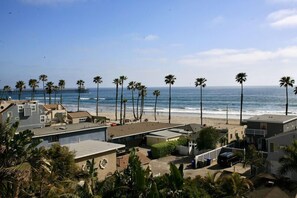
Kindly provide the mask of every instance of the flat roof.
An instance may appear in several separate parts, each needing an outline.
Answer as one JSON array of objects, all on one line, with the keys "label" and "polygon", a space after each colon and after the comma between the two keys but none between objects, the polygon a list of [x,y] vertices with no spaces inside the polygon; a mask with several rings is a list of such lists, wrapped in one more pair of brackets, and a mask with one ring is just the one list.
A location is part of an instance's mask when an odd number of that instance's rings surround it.
[{"label": "flat roof", "polygon": [[136,123],[128,124],[120,126],[109,127],[107,130],[109,135],[113,139],[121,138],[130,136],[135,135],[145,134],[148,133],[163,130],[177,127],[181,126],[185,126],[184,125],[176,124],[163,123],[155,122],[139,122],[141,123]]},{"label": "flat roof", "polygon": [[297,134],[297,130],[292,131],[286,132],[285,132],[277,134],[274,136],[267,138],[265,139],[268,140],[272,140],[276,138],[278,138],[289,135],[293,134]]},{"label": "flat roof", "polygon": [[173,138],[178,137],[182,135],[181,133],[178,133],[167,130],[161,130],[163,131],[154,132],[149,134],[148,136],[152,137],[153,136],[157,136],[167,138]]},{"label": "flat roof", "polygon": [[53,135],[58,134],[63,134],[77,132],[93,129],[103,128],[107,128],[107,126],[103,126],[97,125],[99,124],[85,122],[85,123],[70,124],[66,125],[56,126],[47,127],[31,129],[31,130],[34,134],[34,137],[41,137]]},{"label": "flat roof", "polygon": [[125,145],[107,142],[92,140],[84,140],[86,141],[81,141],[77,143],[66,144],[62,146],[67,146],[71,151],[75,151],[75,159],[78,159],[94,155],[104,153],[110,151],[116,150],[118,149],[125,148]]},{"label": "flat roof", "polygon": [[254,116],[246,120],[248,122],[259,122],[276,123],[282,123],[282,124],[295,120],[297,120],[297,116],[289,115],[279,115],[263,114],[265,115],[260,115]]}]

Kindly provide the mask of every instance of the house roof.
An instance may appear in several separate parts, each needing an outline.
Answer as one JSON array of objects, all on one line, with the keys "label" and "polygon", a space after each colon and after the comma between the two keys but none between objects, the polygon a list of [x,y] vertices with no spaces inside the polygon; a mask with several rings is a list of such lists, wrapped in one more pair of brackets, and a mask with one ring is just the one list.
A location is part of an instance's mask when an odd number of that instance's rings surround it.
[{"label": "house roof", "polygon": [[78,112],[68,112],[68,117],[72,118],[72,119],[76,118],[89,117],[91,118],[92,117],[90,113],[86,111],[80,111]]},{"label": "house roof", "polygon": [[295,131],[286,132],[278,134],[277,134],[274,136],[273,136],[265,139],[267,140],[271,140],[279,138],[285,136],[289,135],[293,135],[297,134],[297,130],[293,130]]},{"label": "house roof", "polygon": [[202,128],[203,130],[203,126],[199,125],[201,124],[190,123],[192,124],[188,124],[183,127],[184,129],[188,131],[192,131],[194,133],[201,131]]},{"label": "house roof", "polygon": [[114,151],[118,149],[125,148],[125,145],[112,143],[108,142],[99,141],[93,140],[84,140],[86,141],[81,141],[77,143],[73,143],[64,145],[62,146],[67,146],[71,151],[75,151],[75,159],[78,159],[94,155],[104,153],[110,151]]},{"label": "house roof", "polygon": [[22,104],[37,104],[37,101],[31,100],[4,100],[0,101],[0,113],[4,112],[6,110],[11,106],[19,104],[19,105]]},{"label": "house roof", "polygon": [[260,189],[255,190],[249,193],[248,197],[251,198],[259,198],[257,197],[266,198],[289,198],[289,195],[278,187],[276,186],[272,187],[267,187]]},{"label": "house roof", "polygon": [[78,124],[73,124],[57,126],[45,127],[41,128],[31,129],[33,131],[34,135],[34,137],[42,137],[60,134],[72,133],[77,132],[93,129],[103,128],[107,128],[107,126],[99,126],[98,124],[90,123],[76,123]]},{"label": "house roof", "polygon": [[165,139],[170,138],[174,138],[179,137],[183,134],[174,132],[167,130],[164,130],[160,131],[151,133],[148,135],[146,136],[149,137],[158,137],[167,138]]},{"label": "house roof", "polygon": [[273,123],[277,123],[284,124],[291,121],[296,120],[297,120],[297,116],[289,115],[279,115],[263,114],[265,115],[260,115],[254,116],[246,120],[248,122],[260,122]]},{"label": "house roof", "polygon": [[[128,154],[121,156],[117,157],[117,166],[120,172],[121,171],[128,167],[129,158],[130,154]],[[141,152],[136,152],[137,157],[138,156],[141,163],[141,165],[146,165],[150,163],[150,159],[144,154]]]},{"label": "house roof", "polygon": [[107,128],[109,136],[113,139],[121,138],[135,135],[144,134],[153,132],[181,126],[184,126],[182,125],[177,124],[173,124],[154,122],[142,122],[138,123],[134,123],[120,126],[109,127],[108,130]]},{"label": "house roof", "polygon": [[44,108],[48,110],[58,110],[60,105],[61,109],[61,110],[65,110],[65,107],[63,105],[59,104],[47,104],[42,106],[44,107]]}]

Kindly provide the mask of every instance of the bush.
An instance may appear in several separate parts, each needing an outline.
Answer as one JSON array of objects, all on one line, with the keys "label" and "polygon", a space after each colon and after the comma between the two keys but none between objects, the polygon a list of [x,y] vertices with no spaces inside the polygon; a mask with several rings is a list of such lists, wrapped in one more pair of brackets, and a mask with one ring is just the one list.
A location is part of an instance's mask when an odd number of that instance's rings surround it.
[{"label": "bush", "polygon": [[174,141],[165,142],[154,144],[151,147],[152,156],[154,159],[166,156],[174,152],[175,151],[177,146],[180,145],[187,145],[187,139],[182,137],[178,140]]}]

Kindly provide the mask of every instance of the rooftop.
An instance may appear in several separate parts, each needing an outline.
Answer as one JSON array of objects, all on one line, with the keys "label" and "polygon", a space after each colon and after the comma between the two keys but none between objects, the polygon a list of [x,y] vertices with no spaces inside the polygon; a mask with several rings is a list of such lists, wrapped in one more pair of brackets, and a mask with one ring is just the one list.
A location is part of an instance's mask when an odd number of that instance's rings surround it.
[{"label": "rooftop", "polygon": [[80,111],[78,112],[68,112],[68,117],[73,118],[71,119],[75,118],[90,117],[91,118],[92,117],[90,113],[86,111]]},{"label": "rooftop", "polygon": [[[117,157],[117,162],[118,170],[121,171],[128,167],[129,158],[130,154],[128,154],[121,156]],[[138,156],[141,163],[141,165],[146,165],[150,163],[150,159],[144,154],[143,153],[138,151],[137,153],[136,151],[136,155]]]},{"label": "rooftop", "polygon": [[125,148],[125,145],[112,143],[108,142],[99,141],[91,140],[84,140],[86,141],[81,141],[77,143],[74,143],[63,145],[66,146],[72,151],[75,151],[75,159],[78,159],[98,154],[123,148]]},{"label": "rooftop", "polygon": [[84,122],[86,123],[83,123],[73,124],[57,126],[47,127],[32,129],[31,129],[34,133],[34,137],[40,137],[52,135],[57,134],[63,134],[67,133],[78,132],[91,129],[102,128],[108,128],[105,126],[101,126],[97,124]]},{"label": "rooftop", "polygon": [[174,132],[167,130],[161,130],[163,131],[154,132],[149,134],[149,136],[157,136],[167,138],[172,138],[179,137],[183,134]]},{"label": "rooftop", "polygon": [[43,105],[45,109],[50,110],[65,110],[64,106],[63,106],[60,104],[45,104],[47,105]]},{"label": "rooftop", "polygon": [[289,115],[277,115],[263,114],[265,115],[260,115],[254,116],[246,120],[248,122],[260,122],[275,123],[279,123],[284,124],[291,121],[296,120],[297,120],[297,116]]},{"label": "rooftop", "polygon": [[144,134],[157,131],[178,127],[183,125],[176,124],[172,124],[155,122],[139,122],[141,123],[136,123],[119,126],[110,127],[107,129],[110,137],[113,137],[113,139],[125,137],[133,135]]}]

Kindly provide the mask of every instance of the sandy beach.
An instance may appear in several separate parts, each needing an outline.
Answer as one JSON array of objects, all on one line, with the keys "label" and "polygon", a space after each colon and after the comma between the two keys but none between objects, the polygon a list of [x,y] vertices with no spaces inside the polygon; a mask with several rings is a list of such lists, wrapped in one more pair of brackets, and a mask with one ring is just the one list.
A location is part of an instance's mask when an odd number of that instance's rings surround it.
[{"label": "sandy beach", "polygon": [[[226,124],[226,119],[218,118],[203,118],[203,123],[207,126],[212,126],[221,129],[226,129],[227,127],[229,134],[229,138],[228,136],[229,141],[235,140],[235,135],[237,132],[240,138],[244,133],[244,127],[239,125],[239,120],[237,119],[228,119],[228,124]],[[171,123],[178,124],[191,124],[193,123],[200,124],[200,117],[199,115],[179,114],[172,114],[171,117]],[[155,122],[161,122],[168,123],[168,114],[163,113],[158,115],[157,116],[157,121]],[[100,112],[99,115],[101,116],[105,116],[109,118],[110,118],[111,122],[115,122],[115,117],[114,112]],[[144,115],[142,120],[148,119],[148,121],[153,122],[155,121],[154,116],[154,115],[150,113],[147,113]],[[133,114],[129,111],[126,115],[126,119],[134,120],[133,119]],[[95,113],[91,111],[91,114],[95,115]],[[118,119],[120,114],[118,112]]]}]

